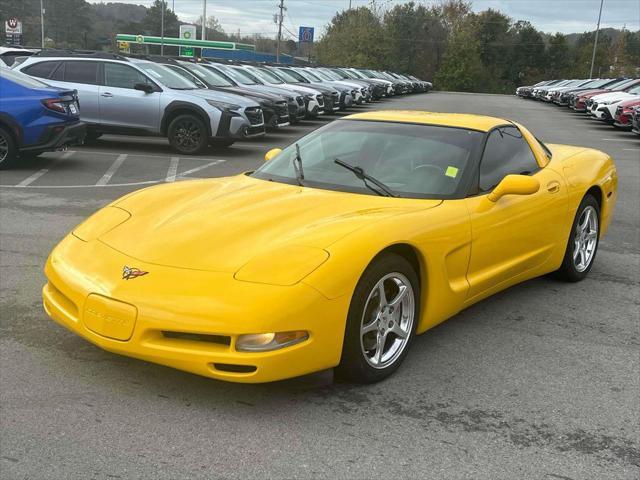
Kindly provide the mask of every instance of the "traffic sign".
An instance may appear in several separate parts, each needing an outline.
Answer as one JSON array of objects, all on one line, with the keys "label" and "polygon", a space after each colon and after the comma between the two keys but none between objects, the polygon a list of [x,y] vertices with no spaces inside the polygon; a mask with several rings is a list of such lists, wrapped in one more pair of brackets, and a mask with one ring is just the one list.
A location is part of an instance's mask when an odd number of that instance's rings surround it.
[{"label": "traffic sign", "polygon": [[299,42],[302,43],[313,43],[314,39],[314,27],[306,27],[303,26],[299,27]]},{"label": "traffic sign", "polygon": [[16,35],[22,34],[22,22],[20,21],[16,18],[9,18],[5,23],[5,31],[7,35],[11,34]]}]

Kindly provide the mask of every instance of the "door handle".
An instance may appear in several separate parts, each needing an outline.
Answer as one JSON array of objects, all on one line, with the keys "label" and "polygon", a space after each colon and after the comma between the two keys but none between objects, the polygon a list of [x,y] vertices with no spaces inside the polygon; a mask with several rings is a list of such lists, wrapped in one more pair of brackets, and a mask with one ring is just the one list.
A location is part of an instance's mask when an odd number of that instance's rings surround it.
[{"label": "door handle", "polygon": [[102,97],[106,97],[108,98],[113,97],[113,94],[109,92],[105,92],[101,94]]},{"label": "door handle", "polygon": [[552,181],[547,184],[547,188],[548,192],[552,193],[556,193],[560,191],[560,183],[557,181]]}]

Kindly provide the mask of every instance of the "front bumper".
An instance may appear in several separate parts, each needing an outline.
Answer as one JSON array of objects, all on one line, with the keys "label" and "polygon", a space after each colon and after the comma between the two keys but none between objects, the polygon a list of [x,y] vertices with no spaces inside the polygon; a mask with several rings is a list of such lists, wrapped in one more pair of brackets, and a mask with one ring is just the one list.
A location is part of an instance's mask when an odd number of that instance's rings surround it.
[{"label": "front bumper", "polygon": [[[69,234],[52,252],[44,269],[48,282],[43,289],[44,309],[53,320],[94,344],[108,351],[152,362],[212,378],[236,382],[257,383],[289,378],[333,367],[339,363],[349,299],[345,297],[329,300],[302,282],[288,288],[234,280],[233,274],[190,270],[147,264],[131,258],[97,241],[85,242]],[[236,340],[240,334],[303,330],[309,331],[309,339],[292,346],[268,352],[238,352],[235,348]],[[138,278],[123,281],[120,274],[124,265],[133,265],[150,273]]]},{"label": "front bumper", "polygon": [[43,134],[40,138],[40,142],[35,145],[24,146],[20,148],[20,152],[43,152],[61,149],[69,146],[82,144],[86,135],[86,123],[79,121],[69,124],[63,124],[50,126]]}]

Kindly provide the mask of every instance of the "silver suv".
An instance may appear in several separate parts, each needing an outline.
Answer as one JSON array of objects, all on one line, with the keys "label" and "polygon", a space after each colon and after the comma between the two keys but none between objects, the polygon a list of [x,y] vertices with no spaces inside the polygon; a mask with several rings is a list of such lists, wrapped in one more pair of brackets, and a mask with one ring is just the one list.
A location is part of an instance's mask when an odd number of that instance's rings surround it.
[{"label": "silver suv", "polygon": [[264,115],[258,103],[239,95],[200,89],[190,81],[158,63],[110,54],[94,53],[89,55],[79,54],[57,55],[46,51],[46,55],[33,55],[13,68],[27,74],[39,78],[54,86],[77,89],[81,109],[81,119],[87,123],[89,139],[94,139],[105,133],[114,134],[166,136],[174,149],[182,154],[197,154],[202,152],[210,145],[229,146],[237,140],[265,134]]}]

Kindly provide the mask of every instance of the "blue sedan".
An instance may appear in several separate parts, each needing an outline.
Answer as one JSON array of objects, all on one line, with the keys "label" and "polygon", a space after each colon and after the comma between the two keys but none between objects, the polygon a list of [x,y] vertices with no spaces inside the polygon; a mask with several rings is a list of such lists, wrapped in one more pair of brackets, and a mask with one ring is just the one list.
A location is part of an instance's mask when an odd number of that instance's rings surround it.
[{"label": "blue sedan", "polygon": [[86,133],[86,125],[79,120],[79,107],[76,91],[52,87],[38,80],[8,68],[0,67],[0,168],[5,168],[15,163],[19,159],[37,155],[43,152],[62,149],[70,145],[82,143]]}]

